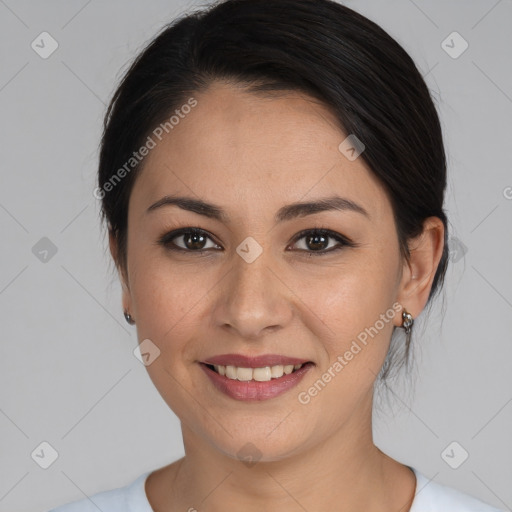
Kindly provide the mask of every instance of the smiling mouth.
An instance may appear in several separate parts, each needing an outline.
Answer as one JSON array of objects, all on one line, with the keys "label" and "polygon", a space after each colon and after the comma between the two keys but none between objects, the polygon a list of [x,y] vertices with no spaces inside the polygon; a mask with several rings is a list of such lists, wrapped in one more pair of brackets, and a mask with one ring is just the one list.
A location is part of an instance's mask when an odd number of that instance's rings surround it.
[{"label": "smiling mouth", "polygon": [[244,381],[251,381],[266,382],[283,377],[284,375],[288,375],[296,371],[305,366],[314,364],[310,362],[305,362],[307,363],[292,365],[278,365],[252,368],[232,366],[216,365],[202,363],[214,372],[231,380]]}]

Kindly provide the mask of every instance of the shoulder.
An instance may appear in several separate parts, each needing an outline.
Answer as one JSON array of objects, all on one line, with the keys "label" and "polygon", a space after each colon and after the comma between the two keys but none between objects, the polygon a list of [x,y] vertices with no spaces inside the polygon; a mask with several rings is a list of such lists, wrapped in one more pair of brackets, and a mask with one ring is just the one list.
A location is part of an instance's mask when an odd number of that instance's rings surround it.
[{"label": "shoulder", "polygon": [[417,482],[414,500],[409,512],[451,512],[455,511],[460,512],[503,512],[503,510],[495,508],[470,495],[448,486],[437,483],[431,480],[414,468],[410,468],[415,472]]},{"label": "shoulder", "polygon": [[144,484],[150,471],[142,474],[125,486],[97,493],[89,497],[65,504],[53,509],[47,512],[98,512],[99,509],[103,512],[153,512],[146,497]]}]

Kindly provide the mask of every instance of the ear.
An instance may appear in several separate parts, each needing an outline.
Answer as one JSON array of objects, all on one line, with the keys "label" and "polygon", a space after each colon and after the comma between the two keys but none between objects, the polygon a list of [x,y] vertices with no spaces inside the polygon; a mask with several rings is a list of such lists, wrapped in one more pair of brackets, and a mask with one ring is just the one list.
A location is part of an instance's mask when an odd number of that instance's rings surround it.
[{"label": "ear", "polygon": [[[437,217],[430,217],[424,220],[422,233],[408,243],[410,254],[409,261],[404,262],[397,300],[415,319],[425,307],[439,263],[443,254],[444,242],[444,223]],[[399,327],[402,322],[401,315],[396,315],[394,323]]]},{"label": "ear", "polygon": [[124,311],[132,312],[131,305],[131,294],[129,286],[128,277],[125,271],[120,264],[118,256],[118,243],[117,239],[111,230],[109,230],[109,244],[110,252],[115,263],[117,269],[121,284],[122,288],[122,306]]}]

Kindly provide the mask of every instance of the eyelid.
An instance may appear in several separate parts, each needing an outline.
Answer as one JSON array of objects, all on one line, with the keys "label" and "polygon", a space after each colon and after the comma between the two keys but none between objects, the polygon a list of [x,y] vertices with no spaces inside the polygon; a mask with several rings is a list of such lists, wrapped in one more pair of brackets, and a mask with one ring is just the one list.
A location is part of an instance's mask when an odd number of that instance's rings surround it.
[{"label": "eyelid", "polygon": [[162,245],[166,248],[170,250],[181,251],[183,252],[200,254],[202,253],[209,252],[212,248],[197,250],[195,251],[182,248],[173,243],[172,240],[181,236],[191,233],[195,234],[199,234],[208,238],[216,245],[220,246],[220,245],[209,232],[201,228],[197,227],[183,227],[185,228],[180,228],[167,232],[162,236],[158,239],[157,243]]},{"label": "eyelid", "polygon": [[292,245],[296,243],[307,235],[322,235],[337,241],[339,245],[320,251],[307,251],[301,249],[297,251],[310,255],[326,255],[336,251],[345,247],[356,247],[356,244],[342,234],[324,227],[313,227],[300,231],[293,239]]},{"label": "eyelid", "polygon": [[[358,245],[345,236],[335,231],[322,227],[312,227],[303,230],[296,234],[292,240],[292,242],[287,245],[287,249],[309,234],[323,235],[337,241],[338,245],[327,250],[313,251],[309,251],[302,249],[297,250],[297,252],[307,254],[308,256],[319,255],[325,255],[345,247],[355,247]],[[210,252],[212,248],[193,250],[185,249],[174,244],[172,240],[181,236],[191,233],[202,235],[209,239],[216,245],[222,247],[209,232],[200,227],[188,227],[180,228],[167,232],[158,239],[158,243],[171,250],[194,254],[202,254]]]}]

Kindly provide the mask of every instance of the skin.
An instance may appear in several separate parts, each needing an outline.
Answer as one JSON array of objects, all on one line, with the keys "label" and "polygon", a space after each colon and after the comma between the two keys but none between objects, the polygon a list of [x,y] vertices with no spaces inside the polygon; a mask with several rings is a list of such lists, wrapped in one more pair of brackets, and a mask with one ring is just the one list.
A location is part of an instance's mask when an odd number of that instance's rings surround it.
[{"label": "skin", "polygon": [[[401,259],[391,205],[384,189],[361,158],[350,162],[337,148],[346,136],[327,107],[304,95],[294,92],[267,97],[250,94],[241,87],[215,82],[207,91],[194,95],[199,104],[149,153],[130,197],[128,219],[127,268],[119,268],[123,289],[123,307],[135,318],[139,341],[149,338],[162,352],[147,368],[155,387],[181,421],[185,457],[150,474],[145,490],[153,510],[221,511],[229,504],[234,510],[259,511],[331,510],[396,512],[410,510],[416,484],[413,472],[377,449],[372,440],[373,385],[388,350],[393,327],[402,325],[400,312],[306,405],[297,400],[298,393],[308,389],[350,346],[352,341],[397,302],[416,318],[425,306],[443,247],[443,223],[433,216],[425,221],[422,235],[410,242],[411,262]],[[298,386],[274,399],[246,403],[226,396],[213,387],[197,362],[224,353],[260,354],[273,353],[307,359],[315,363]],[[366,208],[370,218],[353,211],[325,211],[275,224],[274,215],[286,203],[315,200],[335,194],[351,200]],[[168,194],[185,195],[223,207],[230,219],[226,223],[169,205],[147,212],[149,206]],[[299,231],[321,227],[344,235],[358,245],[319,255],[305,237],[295,240]],[[208,251],[198,256],[187,237],[179,236],[173,241],[190,252],[173,251],[157,243],[166,232],[183,227],[200,227],[211,235],[203,245]],[[254,262],[248,263],[235,252],[238,245],[250,235],[264,250]],[[259,461],[249,468],[236,457],[240,449],[250,441],[261,453]],[[340,243],[329,237],[324,244],[325,251]],[[110,236],[111,253],[116,260],[116,240]]]}]

